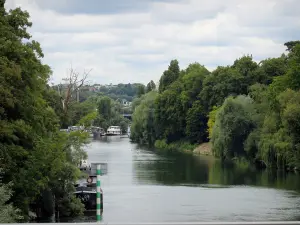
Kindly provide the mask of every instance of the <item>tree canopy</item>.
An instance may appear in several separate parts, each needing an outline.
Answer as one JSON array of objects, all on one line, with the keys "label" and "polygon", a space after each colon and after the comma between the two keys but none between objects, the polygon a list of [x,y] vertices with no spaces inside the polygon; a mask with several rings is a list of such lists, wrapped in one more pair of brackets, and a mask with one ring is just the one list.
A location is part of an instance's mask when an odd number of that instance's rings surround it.
[{"label": "tree canopy", "polygon": [[296,168],[300,166],[300,139],[299,134],[300,128],[298,124],[300,120],[299,96],[300,82],[300,41],[291,41],[284,44],[287,48],[288,54],[283,54],[276,58],[268,58],[257,63],[253,60],[252,55],[246,55],[234,61],[232,65],[218,67],[211,72],[199,63],[190,64],[186,69],[180,70],[178,60],[172,60],[160,79],[158,91],[149,89],[150,93],[135,100],[134,109],[132,139],[137,142],[151,145],[156,142],[158,146],[170,147],[176,143],[183,142],[192,144],[210,141],[215,155],[224,159],[243,158],[253,163],[262,162],[267,166],[273,167]]}]

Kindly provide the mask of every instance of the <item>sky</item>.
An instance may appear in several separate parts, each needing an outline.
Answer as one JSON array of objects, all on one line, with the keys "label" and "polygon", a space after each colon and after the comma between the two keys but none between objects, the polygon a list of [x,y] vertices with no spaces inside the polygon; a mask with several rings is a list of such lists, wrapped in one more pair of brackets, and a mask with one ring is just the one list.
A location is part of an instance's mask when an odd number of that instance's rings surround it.
[{"label": "sky", "polygon": [[300,0],[156,0],[6,0],[6,9],[20,7],[30,13],[33,25],[29,30],[34,40],[40,42],[45,56],[42,62],[51,66],[53,73],[50,83],[61,83],[62,79],[68,76],[68,72],[71,67],[80,74],[91,69],[88,79],[90,83],[108,84],[141,82],[145,84],[154,79],[156,83],[172,59],[178,59],[181,69],[186,68],[190,63],[199,62],[211,71],[220,65],[224,66],[232,64],[234,60],[244,55],[251,54],[256,62],[269,57],[277,57],[285,52],[284,42],[295,40],[300,40]]}]

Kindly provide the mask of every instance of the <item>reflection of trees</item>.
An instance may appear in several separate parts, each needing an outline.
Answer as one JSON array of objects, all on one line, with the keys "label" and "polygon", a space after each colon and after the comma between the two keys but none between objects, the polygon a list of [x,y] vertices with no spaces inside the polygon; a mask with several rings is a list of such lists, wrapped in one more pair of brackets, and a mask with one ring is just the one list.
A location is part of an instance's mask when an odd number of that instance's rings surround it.
[{"label": "reflection of trees", "polygon": [[136,180],[139,183],[155,183],[169,185],[188,184],[186,185],[197,184],[235,185],[243,185],[269,187],[274,188],[294,190],[300,191],[300,177],[293,173],[286,173],[283,171],[275,171],[269,170],[259,171],[253,168],[240,167],[231,163],[223,163],[219,160],[213,159],[209,157],[196,157],[191,155],[177,154],[169,154],[164,157],[144,158],[139,161],[135,161],[133,167]]},{"label": "reflection of trees", "polygon": [[104,143],[119,142],[123,141],[121,140],[123,139],[119,136],[103,136],[95,138],[94,137],[94,141],[98,141]]},{"label": "reflection of trees", "polygon": [[216,160],[214,164],[209,171],[209,184],[234,185],[241,185],[258,186],[269,187],[273,188],[286,189],[300,191],[300,177],[293,173],[287,173],[284,171],[269,170],[259,171],[252,168],[240,168],[240,166],[221,163],[220,161]]},{"label": "reflection of trees", "polygon": [[208,177],[208,167],[205,162],[199,163],[197,158],[189,155],[176,154],[167,157],[167,159],[138,161],[134,162],[134,172],[138,182],[143,183],[153,182],[156,183],[172,185],[173,184],[198,184],[207,183]]}]

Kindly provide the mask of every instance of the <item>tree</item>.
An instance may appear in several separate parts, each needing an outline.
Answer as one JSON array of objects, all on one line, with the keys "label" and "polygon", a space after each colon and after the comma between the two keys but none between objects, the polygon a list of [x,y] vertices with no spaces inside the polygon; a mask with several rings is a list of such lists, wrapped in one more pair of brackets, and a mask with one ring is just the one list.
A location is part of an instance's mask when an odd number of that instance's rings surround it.
[{"label": "tree", "polygon": [[145,98],[144,99],[140,105],[138,105],[132,117],[133,117],[131,128],[131,134],[130,138],[136,142],[141,144],[145,144],[151,146],[153,146],[156,139],[156,129],[155,125],[154,114],[155,100],[158,94],[159,93],[151,91],[143,96]]},{"label": "tree", "polygon": [[[91,70],[87,71],[88,72],[84,71],[81,77],[79,77],[79,73],[76,71],[71,67],[69,70],[69,74],[67,78],[64,78],[64,79],[67,83],[65,94],[62,94],[61,99],[62,104],[65,115],[67,115],[68,114],[69,106],[72,100],[72,98],[74,95],[74,94],[78,95],[79,91],[79,90],[84,84]],[[78,101],[79,101],[78,96],[76,96],[77,100]]]},{"label": "tree", "polygon": [[[66,166],[69,166],[68,175],[64,177],[64,182],[73,185],[77,178],[78,169],[68,161],[66,153],[67,149],[72,147],[67,145],[68,136],[63,139],[59,130],[59,119],[50,105],[50,102],[55,99],[47,89],[47,84],[51,71],[49,66],[45,65],[41,62],[43,55],[42,50],[38,42],[30,39],[31,37],[26,29],[32,25],[29,21],[29,14],[19,8],[6,12],[4,8],[4,2],[1,0],[0,9],[1,15],[0,19],[1,27],[0,38],[1,42],[0,49],[0,118],[0,164],[4,170],[3,181],[4,184],[13,183],[11,188],[14,194],[12,195],[10,200],[16,208],[20,208],[24,221],[28,220],[29,211],[40,212],[43,201],[42,197],[44,192],[50,191],[56,196],[58,201],[69,193],[72,193],[72,189],[64,188],[60,195],[54,190],[57,188],[54,184],[61,176]],[[75,201],[69,201],[64,208],[72,211],[72,205]],[[77,205],[82,210],[82,205]],[[47,94],[49,98],[44,98]]]},{"label": "tree", "polygon": [[239,94],[247,94],[247,87],[243,84],[244,80],[243,75],[235,69],[231,67],[219,67],[213,71],[211,75],[206,77],[203,82],[203,88],[200,93],[199,96],[203,105],[205,110],[207,113],[212,110],[213,106],[221,106],[226,98],[231,95],[232,96],[236,96]]},{"label": "tree", "polygon": [[214,154],[223,158],[229,158],[245,156],[244,143],[247,138],[249,134],[255,127],[255,122],[253,119],[253,115],[255,112],[252,101],[254,101],[249,97],[243,96],[239,96],[235,98],[231,97],[227,98],[217,114],[214,128],[212,134],[212,147]]},{"label": "tree", "polygon": [[194,101],[192,108],[189,109],[186,116],[186,133],[188,140],[192,143],[200,143],[207,142],[207,135],[206,130],[207,118],[200,102],[201,101],[196,101],[195,103]]},{"label": "tree", "polygon": [[263,60],[259,63],[259,67],[255,73],[255,80],[260,83],[268,85],[272,83],[273,79],[276,77],[281,76],[285,74],[287,69],[286,59],[285,55],[280,56],[282,57],[274,58],[270,58]]},{"label": "tree", "polygon": [[22,218],[20,215],[20,210],[16,209],[11,203],[7,203],[10,199],[12,195],[12,192],[10,188],[11,185],[1,185],[0,183],[0,219],[1,223],[15,223]]},{"label": "tree", "polygon": [[92,112],[81,118],[79,122],[79,125],[83,125],[83,126],[87,127],[91,126],[93,122],[97,117],[97,112],[95,111],[96,112]]},{"label": "tree", "polygon": [[105,119],[109,119],[112,113],[112,101],[109,97],[105,96],[104,97],[100,97],[97,103],[98,105],[97,110],[98,108],[98,113]]},{"label": "tree", "polygon": [[220,108],[221,107],[218,107],[214,106],[212,110],[212,111],[209,112],[208,117],[209,118],[207,123],[208,131],[207,129],[208,137],[210,139],[212,138],[212,134],[214,127],[216,116]]},{"label": "tree", "polygon": [[145,89],[144,85],[139,85],[138,88],[137,93],[137,97],[140,97],[145,94]]},{"label": "tree", "polygon": [[159,86],[159,93],[160,93],[167,89],[169,85],[171,85],[179,76],[180,71],[179,64],[177,60],[171,60],[170,64],[167,71],[166,69],[163,73],[163,74],[160,79]]},{"label": "tree", "polygon": [[147,93],[156,89],[156,85],[155,84],[152,79],[147,85],[146,88],[146,93]]},{"label": "tree", "polygon": [[284,44],[287,48],[287,51],[292,51],[294,47],[298,44],[300,44],[300,41],[298,40],[296,41],[291,41],[287,42]]}]

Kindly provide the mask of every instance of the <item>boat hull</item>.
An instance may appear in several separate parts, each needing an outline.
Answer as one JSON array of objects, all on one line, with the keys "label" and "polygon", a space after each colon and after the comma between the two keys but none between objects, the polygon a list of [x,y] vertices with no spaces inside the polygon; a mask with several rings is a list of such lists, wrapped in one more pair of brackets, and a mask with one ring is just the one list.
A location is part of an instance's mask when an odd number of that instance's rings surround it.
[{"label": "boat hull", "polygon": [[106,136],[121,136],[121,134],[116,134],[106,133]]},{"label": "boat hull", "polygon": [[[96,210],[96,195],[97,195],[96,191],[91,188],[85,187],[77,187],[75,192],[74,193],[77,198],[79,198],[84,205],[85,206],[85,210]],[[103,194],[101,191],[100,195],[101,201],[101,205],[100,207],[103,211]]]}]

